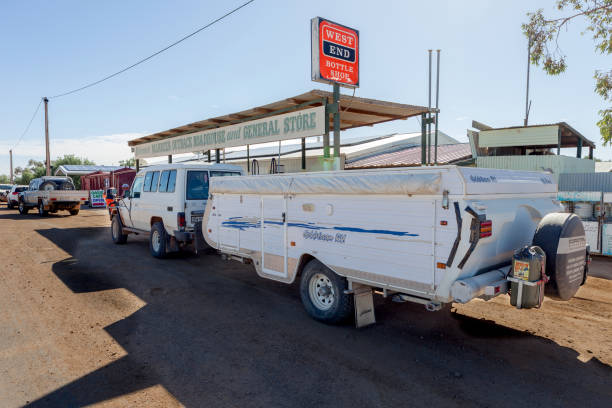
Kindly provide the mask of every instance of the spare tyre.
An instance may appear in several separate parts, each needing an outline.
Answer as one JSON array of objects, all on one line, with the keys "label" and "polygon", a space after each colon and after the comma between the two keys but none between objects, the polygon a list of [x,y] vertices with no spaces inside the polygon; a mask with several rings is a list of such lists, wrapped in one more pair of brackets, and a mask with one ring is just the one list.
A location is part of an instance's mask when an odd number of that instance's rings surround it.
[{"label": "spare tyre", "polygon": [[573,297],[584,280],[586,256],[586,238],[584,228],[579,217],[570,213],[552,213],[547,215],[540,221],[533,238],[533,244],[542,248],[546,254],[546,273],[550,279],[546,286],[546,296],[562,300],[568,300]]},{"label": "spare tyre", "polygon": [[42,183],[39,188],[40,191],[52,191],[57,189],[57,185],[54,181],[48,180]]}]

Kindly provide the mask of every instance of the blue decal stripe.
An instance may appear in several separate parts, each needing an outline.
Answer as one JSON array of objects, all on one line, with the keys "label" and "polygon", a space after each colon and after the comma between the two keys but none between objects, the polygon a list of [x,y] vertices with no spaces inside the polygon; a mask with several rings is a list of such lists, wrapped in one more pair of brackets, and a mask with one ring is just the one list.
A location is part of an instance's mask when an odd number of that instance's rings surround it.
[{"label": "blue decal stripe", "polygon": [[[417,237],[420,235],[408,232],[378,229],[366,229],[355,227],[328,227],[318,226],[313,223],[287,223],[288,227],[293,227],[314,230],[333,230],[347,232],[351,232],[386,235],[399,236]],[[222,226],[230,228],[235,228],[241,230],[245,230],[251,228],[260,228],[260,222],[238,221],[238,220],[244,217],[232,217],[227,221],[222,222]],[[279,221],[268,221],[264,221],[264,224],[277,225],[283,225],[283,222]]]}]

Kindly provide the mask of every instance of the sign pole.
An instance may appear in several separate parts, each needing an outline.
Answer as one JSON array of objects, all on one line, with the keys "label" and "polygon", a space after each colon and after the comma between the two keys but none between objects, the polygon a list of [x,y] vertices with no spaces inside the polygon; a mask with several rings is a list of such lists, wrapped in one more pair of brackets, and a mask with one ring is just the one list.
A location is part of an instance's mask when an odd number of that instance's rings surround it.
[{"label": "sign pole", "polygon": [[[337,83],[333,83],[333,98],[335,107],[334,118],[334,141],[333,139],[334,147],[334,164],[340,156],[340,85]],[[340,170],[337,167],[336,170]],[[337,164],[334,165],[337,166]]]}]

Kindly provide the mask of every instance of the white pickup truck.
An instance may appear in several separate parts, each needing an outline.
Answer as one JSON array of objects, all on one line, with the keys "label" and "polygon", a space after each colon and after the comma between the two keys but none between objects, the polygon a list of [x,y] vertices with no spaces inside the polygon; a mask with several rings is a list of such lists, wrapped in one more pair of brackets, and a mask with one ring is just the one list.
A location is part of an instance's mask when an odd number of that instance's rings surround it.
[{"label": "white pickup truck", "polygon": [[30,209],[37,208],[39,216],[44,216],[50,213],[55,213],[60,210],[65,210],[69,211],[70,215],[78,215],[80,206],[86,202],[88,196],[88,192],[84,190],[76,190],[72,181],[69,177],[49,176],[45,176],[40,178],[36,178],[31,181],[27,189],[19,194],[18,210],[20,214],[24,215],[28,213]]},{"label": "white pickup truck", "polygon": [[442,304],[453,302],[465,303],[476,297],[487,299],[509,291],[514,275],[510,274],[514,251],[530,245],[540,246],[546,254],[545,271],[533,271],[531,277],[542,272],[542,278],[535,282],[526,279],[523,284],[544,289],[545,273],[550,280],[546,285],[547,295],[566,300],[573,296],[585,279],[588,259],[584,230],[579,219],[571,214],[558,214],[563,209],[556,200],[557,185],[550,174],[451,166],[234,177],[211,179],[210,195],[204,216],[203,232],[206,242],[226,257],[251,263],[261,277],[288,283],[299,277],[302,301],[308,313],[316,319],[327,322],[339,322],[355,312],[358,326],[375,322],[372,294],[393,295],[396,300],[422,303],[430,310],[438,310]]}]

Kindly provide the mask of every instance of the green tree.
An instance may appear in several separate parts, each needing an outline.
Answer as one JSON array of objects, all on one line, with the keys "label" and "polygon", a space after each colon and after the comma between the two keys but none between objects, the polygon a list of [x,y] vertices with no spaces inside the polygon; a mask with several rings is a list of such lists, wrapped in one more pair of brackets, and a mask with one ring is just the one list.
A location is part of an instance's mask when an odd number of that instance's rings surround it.
[{"label": "green tree", "polygon": [[135,158],[130,158],[126,160],[121,160],[119,161],[119,165],[123,167],[135,167],[136,163],[136,162]]},{"label": "green tree", "polygon": [[1,174],[0,177],[0,184],[10,184],[10,177],[4,174]]},{"label": "green tree", "polygon": [[[528,13],[529,22],[522,24],[523,33],[529,38],[531,50],[531,63],[538,66],[542,66],[545,72],[550,75],[558,75],[567,69],[566,58],[559,45],[559,36],[562,29],[567,27],[572,20],[580,18],[586,19],[588,25],[586,31],[591,32],[595,45],[595,50],[602,54],[608,55],[612,53],[612,0],[557,0],[556,4],[558,11],[568,11],[566,16],[554,19],[547,19],[541,9],[533,13]],[[603,70],[596,70],[594,74],[595,84],[595,92],[601,96],[606,103],[612,102],[612,71],[608,68]],[[601,119],[597,122],[604,145],[612,142],[612,106],[599,111]]]},{"label": "green tree", "polygon": [[[14,170],[16,184],[28,185],[32,179],[42,177],[46,175],[46,167],[44,162],[30,159],[26,167],[16,167]],[[86,158],[79,158],[72,154],[68,154],[53,160],[51,164],[51,174],[53,174],[58,167],[62,165],[95,165],[94,162]],[[80,176],[71,176],[72,179],[76,188],[79,189],[81,185]]]}]

